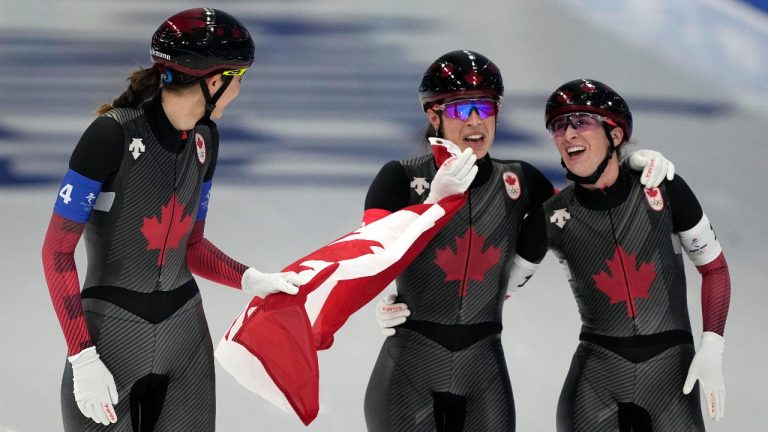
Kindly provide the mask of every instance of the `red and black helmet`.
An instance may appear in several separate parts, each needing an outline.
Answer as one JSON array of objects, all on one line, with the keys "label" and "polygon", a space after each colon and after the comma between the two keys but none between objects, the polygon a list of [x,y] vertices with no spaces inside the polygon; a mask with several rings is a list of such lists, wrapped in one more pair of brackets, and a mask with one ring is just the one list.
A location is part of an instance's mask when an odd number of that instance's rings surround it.
[{"label": "red and black helmet", "polygon": [[598,81],[591,79],[577,79],[564,84],[554,91],[547,101],[545,111],[545,124],[547,128],[554,119],[565,114],[577,112],[585,112],[600,115],[610,119],[624,130],[624,140],[628,141],[631,137],[633,124],[631,112],[626,102],[621,96],[608,86]]},{"label": "red and black helmet", "polygon": [[248,68],[254,60],[254,44],[250,34],[243,24],[229,14],[220,10],[209,8],[194,8],[177,13],[163,22],[153,35],[150,50],[152,62],[162,70],[169,69],[176,72],[174,82],[190,81],[220,70]]},{"label": "red and black helmet", "polygon": [[485,56],[476,52],[465,50],[460,50],[446,53],[433,62],[424,73],[419,89],[419,96],[422,107],[426,111],[435,103],[457,97],[465,96],[472,97],[487,97],[492,99],[499,100],[503,97],[504,88],[501,74],[497,66]]}]

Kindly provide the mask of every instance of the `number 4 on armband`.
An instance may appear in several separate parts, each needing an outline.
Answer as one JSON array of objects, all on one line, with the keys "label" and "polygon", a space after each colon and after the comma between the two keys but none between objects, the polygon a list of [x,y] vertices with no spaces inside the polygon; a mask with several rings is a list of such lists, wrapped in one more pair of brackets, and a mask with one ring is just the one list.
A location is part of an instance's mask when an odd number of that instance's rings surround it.
[{"label": "number 4 on armband", "polygon": [[71,184],[65,184],[61,189],[58,194],[63,200],[64,204],[69,204],[72,200],[71,196],[73,189],[73,185]]}]

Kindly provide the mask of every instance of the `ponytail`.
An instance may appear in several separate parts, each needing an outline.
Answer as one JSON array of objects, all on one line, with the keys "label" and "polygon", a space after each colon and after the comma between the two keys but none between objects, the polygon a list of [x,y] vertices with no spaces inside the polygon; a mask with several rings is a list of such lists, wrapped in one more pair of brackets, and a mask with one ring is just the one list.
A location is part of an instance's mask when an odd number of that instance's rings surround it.
[{"label": "ponytail", "polygon": [[96,110],[96,115],[101,115],[114,108],[127,107],[137,107],[145,100],[153,96],[159,91],[160,85],[160,73],[153,67],[145,69],[141,68],[133,72],[127,80],[129,83],[128,89],[125,91],[116,99],[111,103],[104,104]]}]

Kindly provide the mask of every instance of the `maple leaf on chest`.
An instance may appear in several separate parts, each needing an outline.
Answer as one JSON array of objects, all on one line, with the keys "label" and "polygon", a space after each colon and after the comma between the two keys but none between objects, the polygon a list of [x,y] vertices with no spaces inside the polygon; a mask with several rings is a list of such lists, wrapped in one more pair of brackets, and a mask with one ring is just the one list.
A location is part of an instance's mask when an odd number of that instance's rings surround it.
[{"label": "maple leaf on chest", "polygon": [[459,296],[464,297],[467,293],[469,280],[483,281],[485,273],[499,261],[501,251],[498,247],[490,246],[483,251],[486,238],[478,234],[473,227],[469,227],[463,237],[456,237],[456,253],[450,246],[437,250],[435,262],[445,273],[445,281],[460,281]]},{"label": "maple leaf on chest", "polygon": [[641,263],[639,267],[636,266],[636,254],[627,254],[619,244],[612,259],[605,260],[609,271],[602,271],[597,275],[592,275],[597,288],[608,296],[612,304],[624,301],[627,305],[628,316],[633,319],[636,315],[636,309],[635,298],[649,298],[649,289],[655,278],[656,274],[654,263]]},{"label": "maple leaf on chest", "polygon": [[180,241],[189,230],[192,224],[192,214],[184,216],[185,205],[178,203],[176,194],[174,193],[168,203],[161,207],[161,214],[159,218],[155,216],[143,219],[143,225],[140,230],[148,242],[146,250],[160,250],[157,263],[158,267],[164,265],[168,249],[178,248]]}]

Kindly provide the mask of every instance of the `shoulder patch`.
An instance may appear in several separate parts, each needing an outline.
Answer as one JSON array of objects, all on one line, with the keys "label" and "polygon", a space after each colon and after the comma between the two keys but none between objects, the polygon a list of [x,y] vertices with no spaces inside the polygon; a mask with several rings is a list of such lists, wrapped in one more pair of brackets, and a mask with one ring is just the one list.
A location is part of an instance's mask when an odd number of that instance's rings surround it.
[{"label": "shoulder patch", "polygon": [[507,193],[512,200],[516,200],[520,198],[522,191],[521,185],[518,177],[516,173],[509,171],[504,172],[502,176],[505,188]]},{"label": "shoulder patch", "polygon": [[205,141],[203,137],[200,133],[195,133],[195,143],[198,159],[201,164],[204,164],[206,159],[206,148]]},{"label": "shoulder patch", "polygon": [[659,211],[663,210],[664,206],[663,198],[661,192],[658,188],[643,188],[645,196],[650,207],[654,210]]}]

